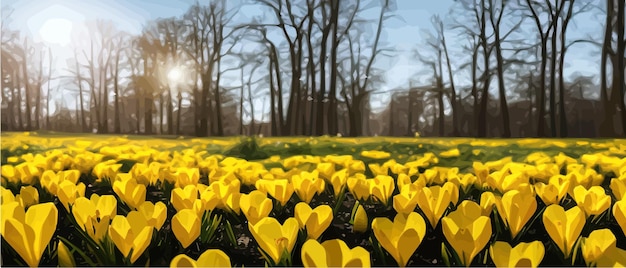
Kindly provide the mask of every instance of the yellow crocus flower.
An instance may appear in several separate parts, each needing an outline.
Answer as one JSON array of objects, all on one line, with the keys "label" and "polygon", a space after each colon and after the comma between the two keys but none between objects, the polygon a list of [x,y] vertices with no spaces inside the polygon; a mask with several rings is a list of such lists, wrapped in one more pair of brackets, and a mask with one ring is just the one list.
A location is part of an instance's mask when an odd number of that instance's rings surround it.
[{"label": "yellow crocus flower", "polygon": [[289,218],[281,225],[275,218],[267,217],[253,225],[249,223],[249,229],[255,240],[258,244],[264,255],[268,261],[272,261],[277,264],[281,261],[284,254],[291,254],[296,242],[299,226],[297,219],[293,218]]},{"label": "yellow crocus flower", "polygon": [[626,180],[621,180],[615,178],[611,180],[610,184],[610,188],[612,192],[614,197],[618,200],[621,200],[626,199]]},{"label": "yellow crocus flower", "polygon": [[273,204],[271,200],[267,196],[267,194],[262,192],[258,190],[254,190],[247,194],[242,194],[240,198],[240,207],[247,220],[254,225],[261,219],[267,217],[273,209]]},{"label": "yellow crocus flower", "polygon": [[177,239],[181,244],[183,248],[187,248],[190,245],[200,236],[201,230],[201,220],[195,210],[189,209],[182,209],[176,213],[173,217],[171,221],[171,228],[174,234]]},{"label": "yellow crocus flower", "polygon": [[347,180],[348,176],[348,170],[345,168],[335,172],[330,176],[329,181],[333,188],[334,195],[336,199],[339,197],[346,185]]},{"label": "yellow crocus flower", "polygon": [[293,185],[295,193],[297,194],[301,201],[308,203],[311,201],[315,194],[320,194],[324,191],[325,187],[325,181],[317,176],[319,175],[317,170],[312,171],[314,172],[309,173],[304,171],[299,174],[294,175],[291,180],[291,182]]},{"label": "yellow crocus flower", "polygon": [[492,228],[490,218],[486,216],[482,216],[482,209],[479,204],[469,200],[463,200],[457,209],[442,219],[442,229],[445,237],[459,257],[462,265],[469,267],[472,261],[476,256],[488,243],[492,232]]},{"label": "yellow crocus flower", "polygon": [[113,189],[119,198],[132,209],[135,209],[141,205],[146,199],[146,186],[142,184],[138,184],[134,178],[128,178],[121,180],[116,180],[113,184]]},{"label": "yellow crocus flower", "polygon": [[[14,213],[10,218],[3,219],[4,224],[2,232],[2,235],[7,242],[22,258],[29,267],[37,267],[41,259],[43,253],[51,239],[56,229],[58,218],[58,211],[53,203],[49,202],[31,206],[25,213],[22,207],[14,209]],[[2,215],[3,217],[8,217],[8,215]],[[3,205],[3,212],[6,205]]]},{"label": "yellow crocus flower", "polygon": [[[152,235],[153,227],[149,225],[143,215],[139,212],[135,211],[130,211],[126,217],[119,215],[114,217],[109,227],[109,236],[115,245],[120,251],[122,255],[130,259],[131,263],[133,263],[140,257],[150,244]],[[132,254],[130,253],[132,249]]]},{"label": "yellow crocus flower", "polygon": [[39,202],[39,194],[36,187],[30,186],[22,186],[20,189],[20,194],[16,195],[15,198],[16,201],[20,202],[21,206],[25,208],[27,208],[32,205],[40,203]]},{"label": "yellow crocus flower", "polygon": [[354,175],[347,178],[346,184],[348,187],[348,189],[355,199],[364,202],[370,198],[369,183],[363,174],[359,173]]},{"label": "yellow crocus flower", "polygon": [[574,193],[573,197],[577,204],[585,213],[588,217],[594,215],[598,215],[609,209],[611,205],[611,197],[606,194],[604,189],[600,186],[593,186],[588,189],[581,185],[574,187],[573,193]]},{"label": "yellow crocus flower", "polygon": [[157,231],[161,229],[167,217],[167,208],[165,204],[160,201],[153,203],[149,201],[145,201],[142,205],[139,206],[137,210],[142,214],[150,226],[154,227]]},{"label": "yellow crocus flower", "polygon": [[401,187],[400,192],[393,197],[393,207],[398,213],[407,214],[414,211],[417,205],[417,196],[419,189],[417,185],[410,183],[412,184],[406,184]]},{"label": "yellow crocus flower", "polygon": [[76,267],[76,263],[74,258],[70,251],[65,244],[61,241],[59,241],[58,246],[57,257],[58,255],[58,263],[59,267]]},{"label": "yellow crocus flower", "polygon": [[622,199],[624,200],[617,201],[613,206],[613,215],[621,229],[622,229],[623,233],[626,233],[626,200]]},{"label": "yellow crocus flower", "polygon": [[369,195],[373,196],[377,200],[386,206],[395,189],[395,183],[393,178],[387,175],[377,175],[374,179],[369,181]]},{"label": "yellow crocus flower", "polygon": [[543,222],[547,232],[550,237],[555,243],[564,255],[564,256],[568,257],[585,224],[586,217],[583,211],[577,206],[565,211],[563,207],[553,204],[546,208],[543,214]]},{"label": "yellow crocus flower", "polygon": [[432,228],[435,229],[443,214],[450,204],[455,202],[455,193],[458,200],[458,188],[452,183],[448,182],[442,186],[437,186],[425,187],[418,193],[417,202],[418,206],[424,213]]},{"label": "yellow crocus flower", "polygon": [[305,202],[301,202],[295,205],[294,212],[295,217],[299,223],[300,229],[306,229],[308,238],[313,239],[318,239],[321,235],[330,225],[333,219],[333,212],[331,207],[327,205],[321,205],[313,209]]},{"label": "yellow crocus flower", "polygon": [[524,191],[512,190],[504,194],[501,199],[503,211],[499,211],[500,214],[511,232],[511,237],[515,238],[517,235],[533,216],[537,208],[537,202],[534,194],[528,190]]},{"label": "yellow crocus flower", "polygon": [[57,192],[57,196],[60,201],[69,213],[70,209],[70,206],[74,204],[75,200],[80,197],[84,197],[85,193],[86,186],[82,182],[77,185],[68,180],[65,180],[59,184],[59,188]]},{"label": "yellow crocus flower", "polygon": [[584,259],[588,266],[594,265],[599,259],[603,258],[606,253],[611,249],[615,248],[617,240],[615,236],[610,229],[599,229],[591,232],[587,238],[582,238],[583,242],[581,248],[582,254]]},{"label": "yellow crocus flower", "polygon": [[73,205],[71,208],[72,214],[79,226],[84,231],[95,241],[99,243],[106,233],[110,220],[117,214],[117,199],[112,195],[107,195],[99,196],[96,194],[92,194],[90,198],[80,197],[75,200]]},{"label": "yellow crocus flower", "polygon": [[282,206],[285,206],[290,199],[294,192],[294,188],[292,184],[288,180],[284,179],[268,180],[263,179],[256,182],[256,188],[270,195],[275,199],[279,201]]},{"label": "yellow crocus flower", "polygon": [[351,221],[353,225],[353,232],[362,233],[366,232],[368,230],[369,226],[369,219],[367,213],[361,204],[357,201],[356,200],[355,206],[357,207],[353,208],[353,209],[351,217]]},{"label": "yellow crocus flower", "polygon": [[16,201],[14,196],[11,190],[7,189],[3,188],[5,187],[0,186],[0,192],[1,204],[5,204],[9,203],[14,202]]},{"label": "yellow crocus flower", "polygon": [[380,217],[373,220],[372,225],[372,229],[376,238],[381,245],[395,260],[400,267],[405,267],[409,260],[424,238],[426,233],[426,225],[424,220],[417,212],[412,212],[407,215],[399,214],[396,215],[393,222],[386,218]]},{"label": "yellow crocus flower", "polygon": [[169,266],[173,268],[184,267],[232,267],[230,259],[222,250],[216,249],[208,249],[199,256],[197,260],[193,260],[193,259],[184,254],[180,254],[176,256],[172,259]]},{"label": "yellow crocus flower", "polygon": [[350,249],[344,241],[337,239],[327,240],[321,243],[313,239],[309,239],[302,245],[301,257],[304,267],[362,267],[367,268],[371,267],[370,254],[367,250],[359,246]]},{"label": "yellow crocus flower", "polygon": [[178,211],[185,209],[189,209],[193,208],[193,204],[198,197],[198,191],[196,185],[188,185],[183,188],[174,188],[171,192],[171,196],[170,201],[173,207]]},{"label": "yellow crocus flower", "polygon": [[501,241],[496,241],[490,248],[490,255],[496,267],[538,267],[542,260],[545,254],[545,247],[541,241],[535,241],[528,243],[520,243],[513,248],[509,243]]},{"label": "yellow crocus flower", "polygon": [[390,157],[391,155],[390,153],[382,151],[375,150],[371,150],[369,151],[362,151],[360,155],[367,158],[376,159],[385,159]]}]

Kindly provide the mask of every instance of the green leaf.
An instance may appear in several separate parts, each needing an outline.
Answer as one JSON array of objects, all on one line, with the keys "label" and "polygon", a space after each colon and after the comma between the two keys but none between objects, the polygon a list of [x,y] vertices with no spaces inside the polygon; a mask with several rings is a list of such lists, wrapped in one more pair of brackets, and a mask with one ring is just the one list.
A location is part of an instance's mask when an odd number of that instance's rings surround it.
[{"label": "green leaf", "polygon": [[237,242],[232,228],[231,223],[227,220],[225,224],[225,227],[227,234],[228,237],[232,246],[237,246]]},{"label": "green leaf", "polygon": [[449,254],[444,242],[442,242],[441,245],[441,252],[443,261],[446,266],[450,267],[451,265],[449,258]]},{"label": "green leaf", "polygon": [[70,252],[74,252],[78,253],[85,262],[87,262],[88,265],[94,267],[98,265],[92,261],[91,258],[87,257],[87,255],[78,247],[71,243],[70,241],[63,237],[59,236],[56,237],[63,242],[70,250]]}]

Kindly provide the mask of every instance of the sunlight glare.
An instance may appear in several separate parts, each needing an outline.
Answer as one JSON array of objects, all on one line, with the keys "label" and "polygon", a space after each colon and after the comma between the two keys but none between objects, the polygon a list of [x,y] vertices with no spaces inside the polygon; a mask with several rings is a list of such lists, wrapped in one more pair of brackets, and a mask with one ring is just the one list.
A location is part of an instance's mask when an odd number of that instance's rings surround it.
[{"label": "sunlight glare", "polygon": [[174,67],[168,72],[167,76],[169,81],[174,84],[180,82],[180,81],[182,77],[182,72],[179,67]]},{"label": "sunlight glare", "polygon": [[69,20],[61,18],[53,18],[45,21],[41,27],[39,33],[43,41],[52,44],[59,44],[63,46],[68,45],[71,41],[71,36],[73,23]]}]

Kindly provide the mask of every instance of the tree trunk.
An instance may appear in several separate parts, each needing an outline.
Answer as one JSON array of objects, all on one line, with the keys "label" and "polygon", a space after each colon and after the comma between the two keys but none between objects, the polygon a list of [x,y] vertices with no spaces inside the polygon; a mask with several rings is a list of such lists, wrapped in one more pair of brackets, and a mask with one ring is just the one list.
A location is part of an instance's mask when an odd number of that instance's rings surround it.
[{"label": "tree trunk", "polygon": [[540,74],[540,84],[538,98],[538,107],[537,135],[540,137],[546,137],[545,126],[545,80],[546,76],[547,56],[547,39],[543,37],[542,44],[542,53],[541,51],[542,58]]},{"label": "tree trunk", "polygon": [[500,43],[499,28],[495,33],[495,42],[497,65],[498,81],[499,91],[500,107],[502,116],[503,130],[503,137],[507,138],[511,137],[510,123],[508,106],[506,96],[506,92],[504,80],[504,72],[502,55]]},{"label": "tree trunk", "polygon": [[[485,75],[483,83],[483,87],[481,91],[480,105],[479,112],[479,118],[478,129],[479,137],[487,137],[487,132],[488,110],[489,96],[488,91],[490,83],[489,66],[489,56],[484,56]],[[487,48],[484,48],[485,55],[488,55]]]},{"label": "tree trunk", "polygon": [[506,91],[504,79],[504,65],[501,44],[502,42],[500,34],[500,28],[502,16],[503,16],[506,3],[502,2],[501,1],[499,13],[495,16],[496,8],[493,6],[494,2],[490,0],[490,5],[489,10],[491,14],[490,20],[494,33],[494,45],[496,52],[496,66],[498,81],[498,88],[503,131],[501,135],[506,138],[510,138],[511,136],[510,121],[509,112],[506,95]]},{"label": "tree trunk", "polygon": [[439,126],[439,136],[444,138],[445,134],[445,109],[443,99],[444,95],[444,91],[442,67],[443,63],[442,62],[442,51],[440,48],[438,51],[438,75],[435,71],[435,76],[437,80],[438,100],[439,122],[438,120]]},{"label": "tree trunk", "polygon": [[546,77],[547,55],[547,45],[550,29],[549,27],[547,31],[548,32],[544,32],[540,20],[540,15],[536,12],[530,0],[526,0],[526,4],[532,13],[532,17],[534,21],[537,28],[538,33],[540,37],[541,45],[541,58],[540,83],[538,91],[538,111],[537,118],[538,116],[537,125],[538,123],[537,132],[537,137],[545,137],[545,81]]},{"label": "tree trunk", "polygon": [[[309,105],[305,105],[301,108],[309,111],[309,123],[308,129],[304,128],[308,135],[314,136],[316,130],[317,108],[318,108],[315,104],[317,97],[316,70],[314,56],[314,45],[312,44],[313,38],[312,36],[313,32],[313,26],[315,21],[314,16],[315,5],[314,1],[307,0],[307,12],[309,17],[309,21],[307,31],[307,39],[308,57],[307,68],[308,72],[307,79],[307,88],[310,88],[310,95],[306,98],[305,104],[311,104]],[[320,72],[321,78],[323,82],[324,73]],[[320,52],[320,60],[322,56]],[[325,46],[322,43],[321,47]]]},{"label": "tree trunk", "polygon": [[49,80],[47,84],[46,106],[46,128],[47,130],[51,130],[50,125],[50,101],[51,93],[50,80],[52,76],[52,65],[53,59],[52,50],[53,49],[49,48],[49,59],[48,78]]},{"label": "tree trunk", "polygon": [[[32,130],[31,109],[31,100],[30,91],[31,91],[28,72],[27,64],[29,61],[28,57],[28,53],[24,50],[22,67],[25,95],[25,100],[26,130]],[[24,47],[26,50],[29,48],[27,38],[24,42]]]},{"label": "tree trunk", "polygon": [[351,104],[348,102],[345,103],[348,105],[349,123],[349,136],[354,137],[359,136],[361,127],[362,120],[361,115],[361,97],[354,94],[356,85],[351,85],[353,95]]},{"label": "tree trunk", "polygon": [[[153,90],[155,90],[152,85],[152,83],[145,83],[148,88],[144,88],[142,91],[143,92],[144,106],[144,133],[147,135],[151,135],[153,130],[153,118],[152,120],[154,103],[153,100],[154,96]],[[147,59],[144,59],[144,77],[146,80],[148,82],[152,79],[151,74],[148,70],[148,64]]]},{"label": "tree trunk", "polygon": [[604,112],[604,116],[603,120],[600,124],[600,135],[603,137],[607,137],[613,135],[612,126],[612,112],[613,108],[609,100],[607,90],[608,90],[607,79],[607,67],[606,67],[608,58],[611,51],[611,42],[613,30],[612,21],[614,10],[614,0],[607,0],[607,7],[605,25],[604,39],[601,52],[600,89],[600,96]]},{"label": "tree trunk", "polygon": [[109,96],[107,80],[107,72],[109,64],[110,56],[108,56],[106,62],[102,68],[105,68],[102,72],[102,79],[101,86],[103,93],[103,98],[102,107],[103,111],[102,126],[102,133],[108,133],[109,131],[109,125],[108,121],[109,121],[108,115],[109,101]]},{"label": "tree trunk", "polygon": [[270,126],[271,136],[276,136],[278,135],[277,120],[275,95],[274,84],[274,75],[272,70],[273,62],[270,58],[268,74],[270,81],[269,80],[270,86],[269,85],[270,101]]},{"label": "tree trunk", "polygon": [[21,87],[20,70],[16,69],[14,71],[14,75],[15,79],[12,82],[14,92],[13,96],[16,96],[15,101],[15,111],[17,115],[17,125],[16,130],[20,131],[23,129],[24,125],[22,113],[22,109],[21,100],[22,100]]},{"label": "tree trunk", "polygon": [[167,133],[170,135],[176,134],[174,132],[174,123],[173,108],[174,110],[173,103],[173,96],[171,88],[168,85],[167,96]]},{"label": "tree trunk", "polygon": [[[16,99],[14,94],[15,90],[14,83],[15,77],[12,73],[11,76],[11,85],[8,91],[8,93],[11,97],[10,98],[11,100],[7,102],[8,108],[7,106],[7,110],[10,114],[17,115],[15,107],[15,99]],[[16,129],[15,116],[11,116],[7,117],[9,123],[8,126],[8,130],[13,131],[17,130]],[[2,97],[6,100],[10,99],[9,98],[8,96],[4,96],[4,93]]]},{"label": "tree trunk", "polygon": [[565,56],[567,48],[565,44],[566,42],[566,33],[567,27],[571,17],[572,17],[574,1],[569,3],[567,14],[565,18],[563,18],[563,23],[561,27],[561,38],[559,64],[559,119],[560,137],[568,137],[568,127],[566,109],[566,104],[564,96],[565,94],[565,85],[563,77],[564,68],[565,64]]},{"label": "tree trunk", "polygon": [[243,109],[244,103],[244,83],[245,85],[244,76],[244,69],[245,68],[241,67],[240,72],[241,85],[240,92],[240,102],[239,115],[240,113],[239,135],[243,135],[244,134],[243,130],[244,126],[244,117],[243,119],[244,111],[244,107]]},{"label": "tree trunk", "polygon": [[136,122],[135,120],[136,128],[136,133],[138,134],[142,133],[141,128],[141,113],[142,101],[143,97],[142,90],[140,86],[136,85],[135,88],[135,108],[136,108],[135,112]]},{"label": "tree trunk", "polygon": [[221,70],[221,60],[219,57],[219,51],[218,49],[217,70],[217,78],[214,87],[214,93],[216,113],[215,112],[216,117],[216,121],[217,135],[221,137],[222,136],[224,136],[223,121],[222,109],[221,96],[220,88]]},{"label": "tree trunk", "polygon": [[41,127],[40,123],[41,113],[41,90],[43,79],[43,61],[44,53],[45,52],[41,51],[39,61],[39,74],[36,88],[36,92],[35,113],[35,129],[39,131]]},{"label": "tree trunk", "polygon": [[208,125],[208,114],[210,111],[208,106],[211,105],[208,98],[209,96],[209,91],[211,86],[212,80],[211,75],[212,77],[212,64],[208,63],[208,68],[209,70],[202,74],[201,80],[202,80],[201,98],[197,102],[201,105],[198,113],[200,117],[200,122],[199,133],[197,133],[197,136],[207,136],[208,130],[209,132]]},{"label": "tree trunk", "polygon": [[162,92],[159,95],[159,134],[162,135],[164,134],[164,118],[166,113],[165,108],[165,98]]},{"label": "tree trunk", "polygon": [[178,101],[177,106],[178,108],[177,112],[176,127],[176,135],[181,135],[181,128],[182,110],[182,93],[180,89],[178,89],[177,98]]},{"label": "tree trunk", "polygon": [[200,107],[201,109],[200,100],[201,102],[200,95],[201,95],[200,91],[198,87],[198,79],[202,77],[197,73],[199,72],[194,72],[194,82],[192,92],[192,107],[190,107],[193,111],[194,112],[193,116],[194,128],[194,135],[199,137],[200,135],[201,137],[201,125],[202,117],[200,113]]},{"label": "tree trunk", "polygon": [[413,93],[414,91],[411,89],[409,89],[407,101],[407,133],[406,135],[410,137],[414,135],[414,131],[412,127],[413,123],[413,107],[414,99],[415,97]]},{"label": "tree trunk", "polygon": [[331,1],[332,5],[331,10],[331,21],[333,34],[331,37],[331,43],[332,43],[330,55],[331,64],[329,89],[328,100],[328,118],[327,116],[328,124],[328,131],[329,135],[336,136],[338,131],[337,97],[336,99],[337,89],[338,63],[337,58],[339,42],[338,37],[338,20],[340,9],[339,0]]},{"label": "tree trunk", "polygon": [[533,76],[533,72],[531,71],[530,70],[529,77],[528,87],[529,93],[529,100],[528,119],[529,120],[528,124],[528,128],[529,128],[526,133],[522,135],[520,132],[520,136],[525,137],[527,137],[531,135],[532,127],[535,126],[533,116],[533,107],[535,107],[534,103],[533,102],[533,90],[536,90],[534,86]]},{"label": "tree trunk", "polygon": [[457,103],[457,97],[451,65],[446,43],[445,36],[443,33],[443,25],[441,26],[442,38],[442,44],[447,67],[449,76],[451,91],[451,97],[450,101],[452,118],[452,136],[456,137],[460,136],[459,129]]},{"label": "tree trunk", "polygon": [[252,91],[250,82],[249,80],[247,84],[248,90],[248,100],[250,104],[250,113],[251,121],[249,131],[249,135],[254,135],[255,123],[254,103],[252,95]]},{"label": "tree trunk", "polygon": [[394,136],[395,134],[396,123],[394,119],[397,113],[396,109],[395,108],[396,105],[395,104],[394,98],[392,95],[391,98],[389,105],[389,111],[388,115],[389,117],[389,121],[388,130],[389,136]]},{"label": "tree trunk", "polygon": [[480,120],[480,115],[479,117],[480,112],[477,83],[478,83],[477,75],[478,61],[478,54],[479,44],[475,44],[474,50],[472,56],[472,71],[471,69],[472,77],[472,86],[471,93],[473,97],[473,106],[472,104],[473,112],[473,121],[470,129],[474,129],[474,135],[479,136],[480,132],[479,128]]},{"label": "tree trunk", "polygon": [[486,23],[485,4],[484,0],[481,0],[482,10],[480,20],[480,25],[481,29],[480,33],[480,37],[482,44],[483,49],[484,69],[484,77],[479,113],[479,120],[478,129],[479,137],[487,137],[488,106],[488,102],[489,96],[488,92],[491,78],[490,73],[489,62],[490,50],[488,46],[487,38],[485,29],[486,27]]},{"label": "tree trunk", "polygon": [[[324,104],[325,106],[326,82],[326,58],[328,57],[327,52],[328,38],[331,30],[331,26],[325,23],[322,33],[322,37],[321,41],[319,58],[320,72],[320,82],[318,94],[316,98],[316,102],[317,110],[315,126],[315,133],[318,137],[324,134],[325,113]],[[325,22],[327,21],[325,17],[321,19]]]},{"label": "tree trunk", "polygon": [[154,103],[150,92],[145,95],[144,102],[144,133],[150,136],[153,132],[153,119],[152,119]]},{"label": "tree trunk", "polygon": [[557,6],[554,14],[551,14],[552,22],[551,54],[550,79],[549,107],[550,113],[550,125],[551,137],[557,137],[556,110],[556,72],[557,52],[558,15],[562,9],[562,8],[566,0],[561,0],[560,4],[556,1]]},{"label": "tree trunk", "polygon": [[283,103],[283,99],[282,82],[280,68],[277,51],[275,45],[269,41],[270,45],[270,56],[273,63],[274,73],[276,80],[276,86],[277,94],[276,94],[278,114],[278,126],[277,130],[279,135],[288,135],[285,131],[286,127],[284,109]]},{"label": "tree trunk", "polygon": [[116,52],[114,75],[114,79],[113,83],[114,89],[114,133],[119,134],[121,133],[120,111],[119,106],[119,67],[120,54],[119,50],[117,54]]},{"label": "tree trunk", "polygon": [[616,55],[617,61],[617,70],[619,71],[614,71],[613,74],[616,78],[616,84],[613,85],[613,90],[617,91],[617,100],[619,109],[621,112],[622,136],[626,136],[626,109],[624,101],[624,88],[624,58],[625,42],[624,38],[625,22],[625,13],[624,15],[625,4],[623,0],[620,1],[617,1],[617,51]]}]

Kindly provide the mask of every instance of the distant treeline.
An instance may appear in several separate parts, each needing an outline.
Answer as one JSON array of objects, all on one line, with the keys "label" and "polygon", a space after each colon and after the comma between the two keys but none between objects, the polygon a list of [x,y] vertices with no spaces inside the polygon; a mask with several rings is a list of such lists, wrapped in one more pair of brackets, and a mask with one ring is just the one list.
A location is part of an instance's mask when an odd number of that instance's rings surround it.
[{"label": "distant treeline", "polygon": [[[382,93],[386,73],[376,63],[377,59],[393,56],[394,50],[381,37],[397,7],[394,0],[249,0],[250,4],[266,11],[263,16],[243,19],[238,6],[228,6],[229,1],[217,0],[194,4],[181,16],[160,19],[147,23],[141,34],[133,35],[115,27],[114,23],[100,20],[88,24],[87,44],[73,44],[74,57],[69,60],[70,76],[53,71],[54,52],[43,44],[35,43],[23,33],[11,28],[10,15],[2,19],[2,131],[43,130],[71,132],[123,133],[213,136],[262,134],[266,136],[317,135],[359,136],[363,135],[428,136],[523,137],[624,137],[626,132],[624,64],[624,0],[590,1],[560,0],[547,1],[457,0],[451,8],[450,19],[433,16],[433,31],[417,49],[415,63],[430,68],[432,77],[428,86],[409,86]],[[600,78],[579,76],[568,80],[563,77],[567,48],[578,43],[597,45]],[[604,20],[603,40],[572,40],[566,34],[572,18],[584,13],[592,13]],[[382,112],[374,112],[369,101],[390,94],[392,99]],[[461,85],[456,74],[467,74],[472,86]],[[465,43],[447,40],[451,32],[465,38]],[[234,76],[240,80],[236,87],[226,81]],[[453,51],[463,50],[463,55],[454,56]]]}]

